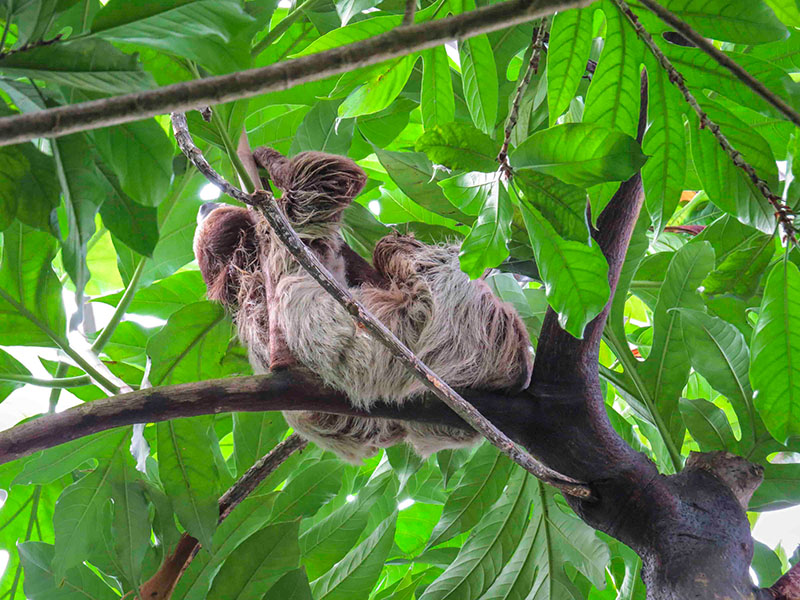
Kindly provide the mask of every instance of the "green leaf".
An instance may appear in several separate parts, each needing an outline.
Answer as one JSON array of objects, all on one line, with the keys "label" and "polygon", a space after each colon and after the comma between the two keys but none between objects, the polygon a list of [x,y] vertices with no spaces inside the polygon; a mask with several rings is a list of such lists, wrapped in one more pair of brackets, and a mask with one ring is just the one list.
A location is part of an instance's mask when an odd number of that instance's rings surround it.
[{"label": "green leaf", "polygon": [[459,258],[461,269],[473,279],[480,277],[486,269],[498,266],[509,254],[507,245],[511,235],[511,223],[513,215],[513,207],[505,186],[496,180],[491,189],[470,232],[462,243]]},{"label": "green leaf", "polygon": [[123,463],[114,475],[115,479],[112,483],[112,497],[114,502],[112,530],[114,552],[126,578],[137,586],[140,585],[145,555],[150,547],[150,528],[149,507],[136,473],[132,466]]},{"label": "green leaf", "polygon": [[764,480],[754,494],[748,508],[755,511],[774,510],[796,506],[800,501],[800,464],[773,464],[768,462],[764,465]]},{"label": "green leaf", "polygon": [[299,517],[308,517],[314,514],[337,494],[342,483],[341,479],[343,467],[341,461],[334,459],[326,459],[312,464],[292,478],[283,489],[275,501],[271,517],[272,521],[281,521],[293,519]]},{"label": "green leaf", "polygon": [[315,600],[350,600],[367,597],[378,579],[386,559],[392,547],[397,517],[396,511],[381,523],[366,539],[353,549],[327,573],[313,582],[312,591]]},{"label": "green leaf", "polygon": [[52,565],[56,578],[63,578],[67,571],[81,564],[89,552],[101,540],[103,524],[107,521],[106,515],[110,515],[111,481],[116,460],[120,460],[120,454],[128,452],[129,436],[127,431],[126,435],[119,437],[111,458],[103,460],[97,468],[65,489],[59,497],[56,503],[53,519],[55,534],[55,553]]},{"label": "green leaf", "polygon": [[16,192],[16,205],[25,209],[17,211],[17,218],[25,224],[50,233],[53,222],[54,212],[59,204],[60,189],[53,157],[40,151],[31,143],[25,143],[17,146],[22,152],[28,163],[28,168],[20,180]]},{"label": "green leaf", "polygon": [[353,119],[339,119],[338,114],[339,100],[317,102],[304,118],[297,131],[291,145],[290,155],[295,155],[304,151],[319,151],[337,154],[346,155],[351,145],[355,123]]},{"label": "green leaf", "polygon": [[157,432],[159,467],[159,475],[179,520],[188,533],[198,539],[205,547],[210,548],[213,533],[216,528],[218,516],[219,474],[215,463],[211,446],[212,442],[209,430],[214,418],[203,416],[157,423]]},{"label": "green leaf", "polygon": [[[153,316],[163,319],[167,319],[178,310],[189,304],[203,300],[206,292],[206,288],[199,271],[182,271],[149,286],[141,289],[136,293],[128,309],[128,313]],[[120,302],[123,291],[95,298],[91,300],[115,306]]]},{"label": "green leaf", "polygon": [[663,5],[703,36],[718,40],[750,45],[784,40],[788,34],[787,28],[780,22],[773,11],[761,0],[716,0],[709,2],[702,0],[665,0]]},{"label": "green leaf", "polygon": [[464,95],[473,123],[481,130],[486,133],[492,133],[497,119],[498,101],[499,95],[495,61],[490,42],[484,33],[459,43],[459,51],[461,64]]},{"label": "green leaf", "polygon": [[636,136],[640,105],[640,65],[644,57],[644,47],[622,12],[610,0],[604,0],[602,8],[606,16],[606,33],[602,52],[586,96],[586,104],[583,117],[584,123],[596,123],[632,136]]},{"label": "green leaf", "polygon": [[345,118],[378,112],[388,107],[398,96],[407,82],[416,61],[417,55],[409,55],[390,61],[382,71],[366,81],[363,85],[352,92],[338,107],[338,114],[340,118]]},{"label": "green leaf", "polygon": [[557,118],[567,110],[584,75],[592,44],[592,23],[594,10],[590,8],[576,8],[557,13],[553,19],[550,31],[549,51],[547,55],[547,78],[550,125],[554,124]]},{"label": "green leaf", "polygon": [[645,194],[645,203],[657,235],[661,232],[677,207],[682,193],[687,164],[685,136],[685,129],[683,121],[684,101],[677,89],[669,82],[667,74],[648,53],[645,59],[648,70],[648,95],[650,124],[643,139],[643,152],[650,157],[641,170],[642,182]]},{"label": "green leaf", "polygon": [[446,500],[441,516],[432,533],[427,547],[432,548],[470,529],[482,519],[488,510],[499,498],[504,489],[513,470],[513,463],[493,446],[485,443],[481,445],[465,467],[463,476]]},{"label": "green leaf", "polygon": [[249,67],[249,38],[239,34],[247,32],[253,20],[236,0],[167,0],[131,5],[124,0],[111,0],[99,12],[91,25],[92,34],[111,41],[143,45],[193,60],[205,65],[217,73]]},{"label": "green leaf", "polygon": [[456,218],[460,218],[463,214],[447,200],[441,188],[437,185],[432,165],[424,154],[413,152],[399,152],[387,151],[374,147],[375,153],[390,177],[409,198],[413,198],[416,203],[442,216]]},{"label": "green leaf", "polygon": [[697,289],[714,264],[714,251],[708,242],[684,245],[671,259],[664,282],[661,288],[653,316],[653,345],[647,360],[637,366],[645,378],[648,389],[657,409],[669,424],[670,433],[678,444],[683,438],[682,430],[683,426],[678,413],[678,398],[689,376],[690,362],[680,323],[680,312],[671,309],[680,307],[702,310],[703,303]]},{"label": "green leaf", "polygon": [[300,555],[298,541],[299,520],[269,525],[246,539],[228,558],[214,579],[208,594],[208,600],[259,600],[264,597],[264,592],[285,573],[298,567]]},{"label": "green leaf", "polygon": [[696,310],[680,309],[682,333],[692,366],[698,372],[708,381],[711,386],[729,399],[737,414],[742,432],[743,449],[749,449],[758,436],[757,422],[752,399],[753,394],[748,377],[750,362],[750,353],[744,336],[732,325],[720,319]]},{"label": "green leaf", "polygon": [[166,325],[151,338],[147,346],[147,354],[151,357],[153,365],[149,380],[156,386],[174,383],[181,383],[219,377],[225,374],[222,360],[226,353],[232,333],[230,324],[226,317],[224,310],[220,305],[204,301],[188,305],[172,315]]},{"label": "green leaf", "polygon": [[13,484],[25,485],[49,483],[73,471],[88,461],[93,460],[102,461],[110,458],[122,442],[130,436],[130,428],[109,430],[71,441],[37,453],[23,459],[21,472],[13,479]]},{"label": "green leaf", "polygon": [[340,18],[342,26],[346,26],[352,18],[367,9],[372,8],[378,4],[378,0],[336,0],[335,5],[336,11]]},{"label": "green leaf", "polygon": [[510,156],[511,165],[516,169],[529,169],[556,177],[569,184],[586,187],[610,181],[624,181],[634,174],[647,160],[635,139],[618,131],[590,123],[570,123],[552,127],[534,134],[522,143]]},{"label": "green leaf", "polygon": [[737,442],[731,429],[730,424],[724,412],[712,403],[700,398],[690,399],[681,397],[679,403],[680,410],[684,423],[695,441],[703,452],[722,450],[735,451],[737,447]]},{"label": "green leaf", "polygon": [[532,171],[520,171],[515,180],[520,186],[524,194],[525,201],[530,202],[548,221],[560,236],[566,240],[588,243],[590,238],[587,220],[587,207],[588,197],[584,189],[564,183],[555,178]]},{"label": "green leaf", "polygon": [[774,266],[768,277],[751,346],[750,380],[753,388],[755,405],[771,435],[781,443],[786,443],[789,439],[800,435],[800,333],[795,325],[800,317],[800,272],[793,262],[786,260]]},{"label": "green leaf", "polygon": [[0,349],[0,402],[2,402],[10,393],[24,385],[23,383],[8,381],[4,381],[2,378],[4,374],[17,375],[30,375],[30,371],[25,366],[4,350]]},{"label": "green leaf", "polygon": [[800,27],[800,7],[795,0],[765,0],[766,4],[775,12],[775,14],[784,24],[796,27]]},{"label": "green leaf", "polygon": [[573,598],[570,581],[564,569],[566,563],[570,563],[589,579],[596,588],[603,587],[605,580],[604,573],[609,561],[608,547],[598,537],[595,531],[574,515],[553,490],[530,478],[531,493],[534,497],[532,515],[521,541],[493,584],[481,598],[487,600],[523,599],[530,597],[539,599]]},{"label": "green leaf", "polygon": [[757,234],[745,239],[739,248],[730,253],[703,282],[704,295],[711,296],[723,294],[730,294],[747,300],[757,292],[763,274],[770,262],[774,253],[774,240],[772,236],[761,234]]},{"label": "green leaf", "polygon": [[170,185],[172,156],[173,152],[172,144],[163,129],[153,119],[149,119],[95,130],[93,134],[97,149],[105,162],[116,174],[124,192],[130,196],[139,204],[150,207],[157,207],[166,196]]},{"label": "green leaf", "polygon": [[436,462],[442,476],[443,484],[443,488],[447,489],[451,480],[457,471],[467,462],[470,453],[468,448],[462,448],[458,449],[449,449],[441,450],[436,453]]},{"label": "green leaf", "polygon": [[19,146],[7,146],[0,149],[0,232],[8,227],[13,221],[16,216],[18,207],[17,190],[23,177],[29,169],[29,165]]},{"label": "green leaf", "polygon": [[263,598],[263,600],[313,600],[308,578],[305,573],[304,568],[301,568],[291,571],[282,576],[281,579],[272,586]]},{"label": "green leaf", "polygon": [[87,566],[80,564],[66,571],[63,580],[57,578],[51,566],[54,555],[54,547],[48,543],[30,541],[18,545],[18,549],[21,562],[25,572],[24,591],[26,597],[33,599],[59,599],[84,598],[94,600],[115,600],[119,597],[117,593],[109,587]]},{"label": "green leaf", "polygon": [[26,77],[111,95],[140,91],[153,86],[152,76],[142,70],[135,56],[124,54],[105,41],[89,38],[33,48],[4,57],[0,68],[1,72],[17,77]]},{"label": "green leaf", "polygon": [[385,452],[386,457],[400,483],[400,489],[402,490],[413,475],[418,472],[425,462],[408,444],[399,444],[386,449]]},{"label": "green leaf", "polygon": [[280,412],[238,412],[233,414],[234,459],[237,473],[240,477],[259,459],[272,449],[281,439],[287,428],[286,423]]},{"label": "green leaf", "polygon": [[318,53],[344,45],[364,40],[379,35],[397,27],[402,23],[402,16],[391,15],[375,17],[352,23],[332,30],[319,38],[301,51],[293,55],[292,58]]},{"label": "green leaf", "polygon": [[478,216],[482,208],[491,194],[496,192],[499,177],[497,172],[490,173],[478,172],[469,172],[440,181],[439,184],[448,200],[464,214],[472,216]]},{"label": "green leaf", "polygon": [[327,572],[355,545],[368,522],[371,507],[383,497],[390,497],[394,495],[387,491],[394,475],[388,471],[376,477],[360,490],[354,500],[345,504],[323,519],[314,523],[300,537],[300,546],[304,565],[311,579],[315,579]]},{"label": "green leaf", "polygon": [[423,125],[425,129],[451,122],[455,116],[455,102],[450,67],[444,46],[438,46],[422,53],[423,61],[423,71],[420,95],[420,103]]},{"label": "green leaf", "polygon": [[[247,133],[250,144],[254,148],[261,146],[268,146],[286,155],[290,155],[290,148],[294,140],[297,131],[309,111],[309,106],[279,105],[274,105],[250,114],[247,119]],[[277,112],[272,111],[277,108]]]},{"label": "green leaf", "polygon": [[8,12],[6,16],[8,20],[14,20],[18,29],[18,44],[21,45],[30,42],[38,42],[47,34],[58,14],[75,4],[77,0],[36,0],[31,2],[10,2]]},{"label": "green leaf", "polygon": [[380,147],[386,147],[405,129],[409,122],[410,114],[417,105],[412,101],[406,98],[400,98],[382,111],[358,117],[356,123],[360,132],[370,143]]},{"label": "green leaf", "polygon": [[[736,217],[742,222],[769,234],[775,230],[775,218],[768,202],[741,169],[735,166],[709,130],[700,130],[696,125],[697,120],[693,118],[690,123],[692,154],[697,171],[707,195],[719,208]],[[709,116],[722,130],[729,141],[756,170],[758,174],[768,182],[773,189],[777,188],[778,179],[776,163],[768,143],[748,125],[720,106],[710,102],[703,102],[702,106]]]},{"label": "green leaf", "polygon": [[496,158],[501,146],[487,135],[468,124],[452,122],[426,129],[425,133],[416,140],[415,151],[424,152],[434,164],[440,164],[453,169],[472,171],[495,172],[498,166]]},{"label": "green leaf", "polygon": [[609,298],[610,290],[608,283],[608,264],[597,244],[590,246],[577,242],[562,239],[537,209],[523,205],[522,213],[534,253],[549,305],[559,314],[559,325],[576,338],[581,338],[586,325],[601,312]]},{"label": "green leaf", "polygon": [[50,264],[56,253],[56,242],[51,236],[16,222],[3,233],[3,253],[0,265],[0,343],[7,345],[53,346],[53,342],[47,332],[62,336],[66,328],[66,320],[61,293],[62,289],[59,281]]},{"label": "green leaf", "polygon": [[523,470],[516,470],[511,478],[507,491],[476,526],[460,550],[456,558],[439,577],[423,593],[419,600],[438,600],[450,597],[478,598],[487,591],[500,574],[502,568],[511,557],[523,536],[530,506],[532,500],[533,480]]}]

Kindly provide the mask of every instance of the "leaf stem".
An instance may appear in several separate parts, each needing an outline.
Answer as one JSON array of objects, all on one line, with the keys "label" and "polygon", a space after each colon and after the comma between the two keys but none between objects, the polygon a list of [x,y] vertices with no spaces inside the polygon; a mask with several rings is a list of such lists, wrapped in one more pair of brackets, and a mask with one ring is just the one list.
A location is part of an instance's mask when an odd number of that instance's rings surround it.
[{"label": "leaf stem", "polygon": [[268,32],[262,40],[255,45],[251,51],[252,56],[257,56],[288,30],[300,16],[302,12],[312,7],[318,0],[305,0],[288,13],[286,17],[277,24],[273,29]]},{"label": "leaf stem", "polygon": [[0,373],[0,381],[4,381],[15,382],[33,385],[40,387],[61,389],[91,385],[91,378],[87,375],[68,377],[56,377],[49,379],[45,379],[27,375],[8,373]]},{"label": "leaf stem", "polygon": [[95,340],[91,347],[91,351],[98,355],[103,349],[115,331],[117,327],[122,320],[137,290],[140,279],[148,259],[141,257],[129,282],[110,320],[99,336]]}]

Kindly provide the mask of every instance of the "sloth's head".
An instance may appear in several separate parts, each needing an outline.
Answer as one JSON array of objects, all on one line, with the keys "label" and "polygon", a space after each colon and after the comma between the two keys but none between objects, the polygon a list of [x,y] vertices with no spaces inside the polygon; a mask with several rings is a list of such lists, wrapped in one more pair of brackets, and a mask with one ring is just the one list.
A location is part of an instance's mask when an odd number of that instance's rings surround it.
[{"label": "sloth's head", "polygon": [[259,269],[259,257],[255,215],[245,208],[210,202],[202,205],[197,213],[198,224],[194,239],[194,252],[208,291],[207,295],[209,299],[233,308],[237,306],[242,282]]}]

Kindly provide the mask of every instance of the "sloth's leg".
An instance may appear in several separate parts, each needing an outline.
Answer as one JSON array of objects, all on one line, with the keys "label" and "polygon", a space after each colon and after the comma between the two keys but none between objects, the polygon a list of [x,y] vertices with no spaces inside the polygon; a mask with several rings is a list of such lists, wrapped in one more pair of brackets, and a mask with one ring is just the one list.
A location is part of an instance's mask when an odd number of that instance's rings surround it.
[{"label": "sloth's leg", "polygon": [[403,441],[406,432],[402,422],[383,419],[373,419],[307,411],[285,411],[284,416],[288,424],[299,434],[326,450],[330,450],[343,459],[355,464],[360,464],[363,459],[373,456],[379,449],[392,446]]}]

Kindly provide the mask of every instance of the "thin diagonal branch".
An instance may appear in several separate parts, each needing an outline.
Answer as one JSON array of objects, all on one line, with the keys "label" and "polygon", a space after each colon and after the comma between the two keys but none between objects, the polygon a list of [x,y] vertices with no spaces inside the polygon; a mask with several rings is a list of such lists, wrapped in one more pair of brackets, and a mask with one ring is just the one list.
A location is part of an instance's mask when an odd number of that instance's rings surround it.
[{"label": "thin diagonal branch", "polygon": [[[784,241],[790,241],[793,245],[797,244],[796,231],[794,225],[794,216],[790,208],[775,194],[770,189],[768,183],[761,178],[750,164],[743,159],[741,155],[731,144],[722,132],[719,126],[709,118],[687,86],[682,75],[674,66],[661,49],[657,46],[649,32],[642,25],[625,0],[612,0],[627,18],[635,30],[638,36],[645,44],[669,76],[669,80],[679,89],[686,101],[699,117],[701,128],[708,128],[734,164],[745,172],[749,178],[759,191],[774,208],[776,218],[783,232]],[[644,2],[649,2],[649,0],[638,0]]]},{"label": "thin diagonal branch", "polygon": [[405,11],[402,24],[405,25],[410,25],[414,23],[414,19],[417,7],[417,0],[406,0]]},{"label": "thin diagonal branch", "polygon": [[796,125],[800,127],[800,114],[791,107],[785,101],[770,90],[760,81],[750,74],[726,54],[718,49],[708,40],[702,36],[674,14],[660,4],[653,0],[636,0],[674,29],[738,78],[741,82],[774,107]]},{"label": "thin diagonal branch", "polygon": [[512,460],[540,479],[556,487],[566,494],[582,498],[589,498],[592,494],[588,487],[541,464],[525,451],[520,448],[429,368],[382,323],[336,281],[313,253],[307,247],[295,232],[270,193],[260,189],[250,196],[227,183],[210,166],[194,143],[188,130],[185,115],[173,113],[173,126],[179,146],[192,162],[197,161],[198,167],[209,179],[229,195],[254,207],[266,218],[275,233],[302,267],[360,324],[435,395]]},{"label": "thin diagonal branch", "polygon": [[496,159],[500,164],[500,169],[509,180],[513,173],[508,160],[508,150],[512,133],[517,124],[521,100],[529,84],[533,74],[538,73],[538,68],[544,44],[545,33],[548,21],[545,16],[538,26],[534,28],[530,46],[531,50],[530,60],[522,80],[517,88],[510,112],[506,122],[503,145]]},{"label": "thin diagonal branch", "polygon": [[453,39],[463,39],[517,25],[555,12],[588,5],[593,0],[509,0],[447,18],[396,28],[384,34],[315,54],[231,74],[179,83],[152,90],[39,111],[0,119],[0,145],[14,144],[40,137],[51,137],[139,120],[166,113],[193,109],[199,106],[213,105],[289,88],[437,46]]},{"label": "thin diagonal branch", "polygon": [[777,600],[800,600],[800,561],[794,565],[768,589],[769,593]]}]

